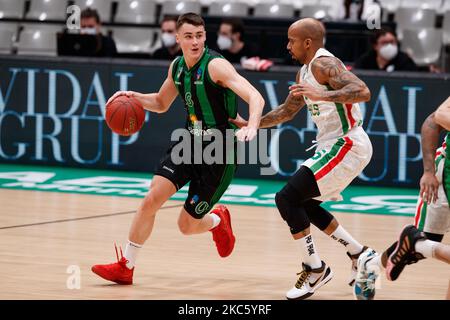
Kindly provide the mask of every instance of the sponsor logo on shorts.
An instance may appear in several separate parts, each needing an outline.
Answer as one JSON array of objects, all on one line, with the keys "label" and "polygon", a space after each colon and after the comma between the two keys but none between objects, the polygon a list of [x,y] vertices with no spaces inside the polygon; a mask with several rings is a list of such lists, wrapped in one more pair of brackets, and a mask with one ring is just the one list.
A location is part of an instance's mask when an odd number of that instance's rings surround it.
[{"label": "sponsor logo on shorts", "polygon": [[195,213],[199,215],[204,214],[209,208],[209,204],[205,201],[201,201],[195,208]]}]

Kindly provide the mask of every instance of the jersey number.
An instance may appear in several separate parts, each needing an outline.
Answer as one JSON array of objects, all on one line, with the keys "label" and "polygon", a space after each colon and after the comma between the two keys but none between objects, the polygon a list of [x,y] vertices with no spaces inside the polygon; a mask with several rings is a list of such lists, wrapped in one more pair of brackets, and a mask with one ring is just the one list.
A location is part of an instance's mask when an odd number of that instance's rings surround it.
[{"label": "jersey number", "polygon": [[190,92],[186,92],[185,95],[185,99],[186,103],[190,109],[191,107],[192,109],[193,105],[192,96]]},{"label": "jersey number", "polygon": [[316,104],[312,104],[314,105],[308,105],[308,109],[311,114],[311,116],[318,116],[320,115],[319,106]]}]

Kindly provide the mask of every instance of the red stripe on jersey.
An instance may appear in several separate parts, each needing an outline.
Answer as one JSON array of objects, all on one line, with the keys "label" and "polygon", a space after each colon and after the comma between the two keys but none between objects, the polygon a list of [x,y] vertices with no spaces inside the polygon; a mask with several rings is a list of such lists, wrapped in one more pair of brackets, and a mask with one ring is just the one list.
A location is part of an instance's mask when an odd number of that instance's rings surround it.
[{"label": "red stripe on jersey", "polygon": [[353,128],[355,123],[356,122],[354,118],[353,119],[352,110],[353,104],[345,104],[345,106],[347,111],[350,127],[349,129]]},{"label": "red stripe on jersey", "polygon": [[320,180],[323,177],[327,174],[342,161],[346,154],[349,152],[353,145],[353,141],[350,138],[346,137],[344,138],[345,142],[345,143],[342,148],[337,155],[315,174],[316,181]]},{"label": "red stripe on jersey", "polygon": [[423,200],[422,198],[418,206],[415,217],[415,222],[414,224],[417,229],[418,227],[418,225],[420,220],[421,212],[423,205]]}]

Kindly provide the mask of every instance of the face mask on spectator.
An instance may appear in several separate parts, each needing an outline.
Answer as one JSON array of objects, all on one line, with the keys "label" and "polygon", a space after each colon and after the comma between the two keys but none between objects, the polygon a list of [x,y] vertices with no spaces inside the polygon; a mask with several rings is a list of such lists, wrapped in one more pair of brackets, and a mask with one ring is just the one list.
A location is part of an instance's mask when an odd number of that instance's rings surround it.
[{"label": "face mask on spectator", "polygon": [[165,32],[163,34],[162,32],[161,39],[164,47],[171,47],[175,45],[176,43],[176,39],[175,35]]},{"label": "face mask on spectator", "polygon": [[81,34],[94,35],[98,34],[97,33],[97,32],[96,28],[81,28]]},{"label": "face mask on spectator", "polygon": [[397,45],[389,43],[380,48],[379,53],[384,59],[389,60],[393,59],[397,55],[398,51],[398,49]]},{"label": "face mask on spectator", "polygon": [[219,35],[217,39],[217,44],[220,50],[226,50],[230,49],[232,45],[232,41],[231,38],[221,35]]}]

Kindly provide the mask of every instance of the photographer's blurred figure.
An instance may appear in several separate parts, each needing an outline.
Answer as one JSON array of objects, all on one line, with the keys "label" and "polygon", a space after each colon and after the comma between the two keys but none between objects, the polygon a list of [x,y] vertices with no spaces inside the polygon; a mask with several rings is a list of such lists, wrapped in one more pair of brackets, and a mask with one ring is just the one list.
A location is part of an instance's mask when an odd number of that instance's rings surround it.
[{"label": "photographer's blurred figure", "polygon": [[176,41],[176,23],[178,18],[173,16],[166,16],[162,21],[160,26],[162,47],[158,49],[153,53],[152,58],[154,59],[167,60],[171,60],[171,61],[177,57],[182,55],[181,49],[179,45]]},{"label": "photographer's blurred figure", "polygon": [[97,47],[95,52],[92,56],[101,57],[112,57],[117,55],[117,51],[115,42],[111,37],[103,35],[101,31],[101,22],[100,17],[96,9],[87,8],[82,10],[80,18],[80,25],[81,29],[79,33],[87,35],[93,35],[97,36]]}]

